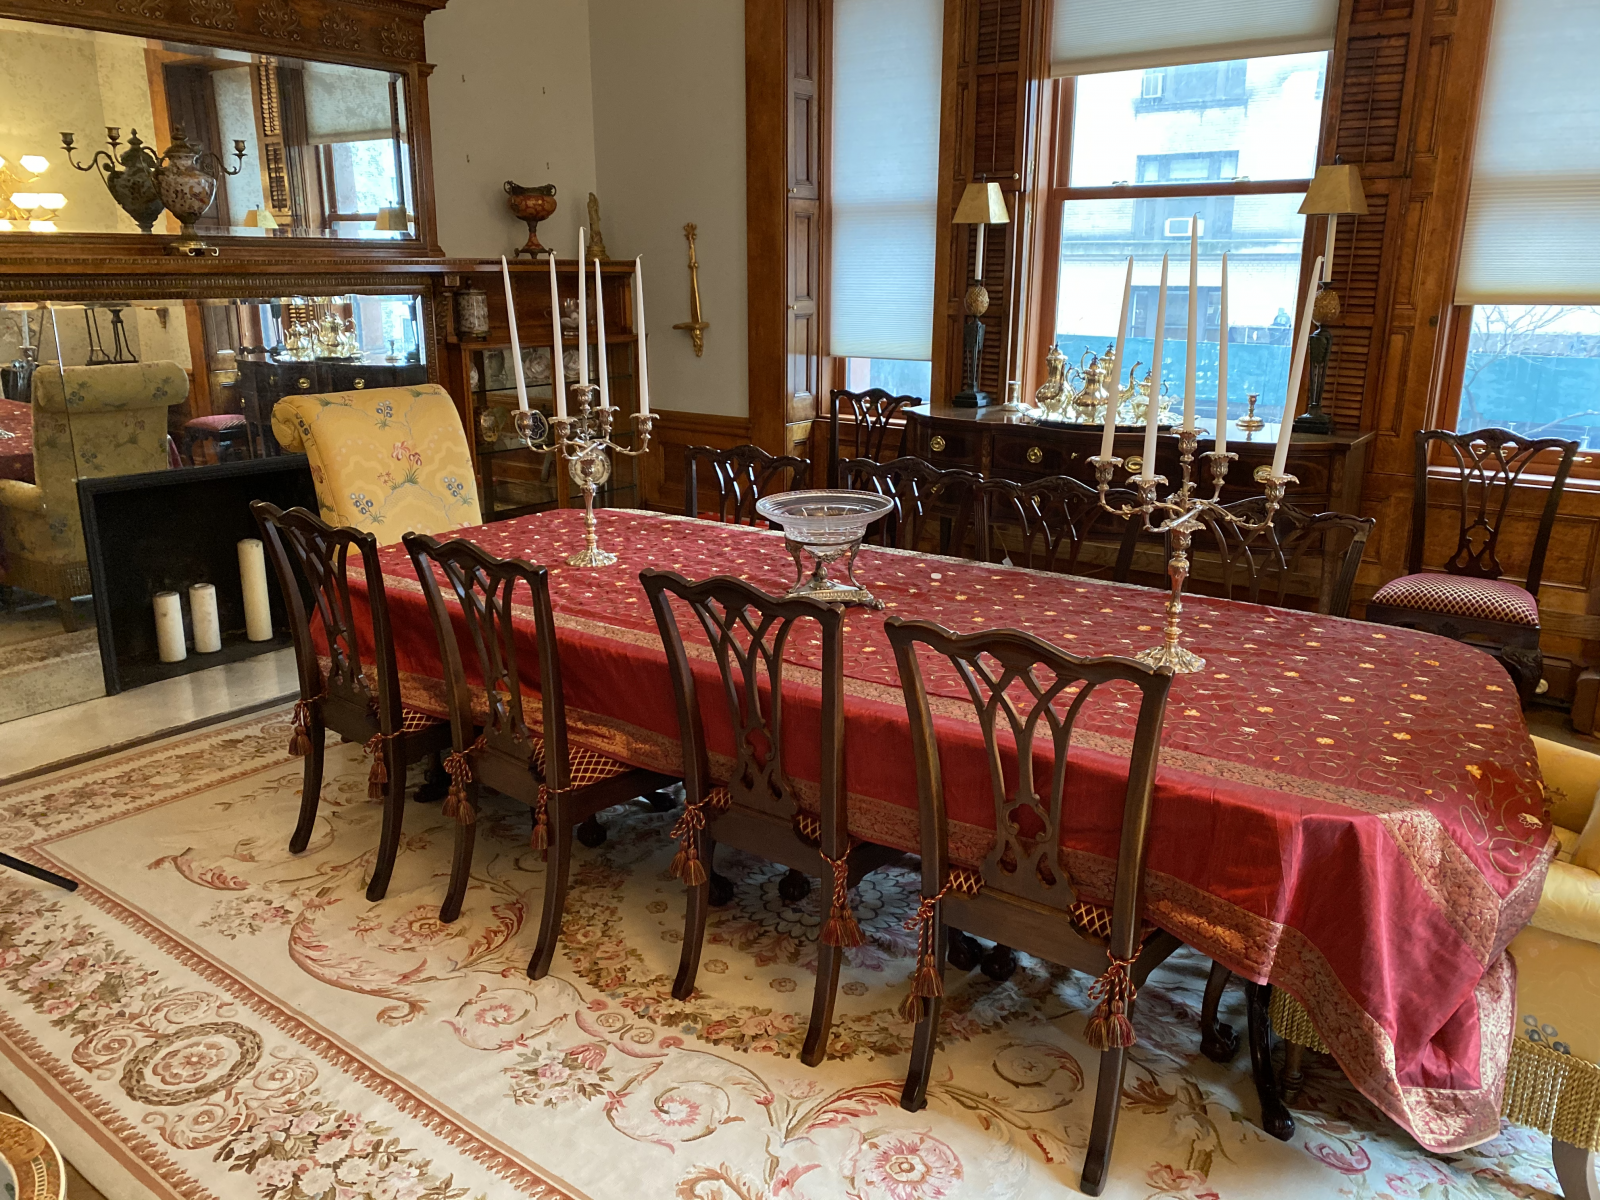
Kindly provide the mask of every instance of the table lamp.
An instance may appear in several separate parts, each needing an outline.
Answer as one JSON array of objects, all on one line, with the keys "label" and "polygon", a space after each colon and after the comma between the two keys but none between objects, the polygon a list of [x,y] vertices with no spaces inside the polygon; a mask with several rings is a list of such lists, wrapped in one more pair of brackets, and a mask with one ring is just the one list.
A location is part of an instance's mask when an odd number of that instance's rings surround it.
[{"label": "table lamp", "polygon": [[1312,317],[1317,326],[1307,343],[1308,385],[1308,410],[1293,421],[1297,432],[1328,434],[1335,432],[1332,417],[1322,410],[1322,398],[1332,339],[1328,324],[1340,315],[1339,299],[1331,284],[1338,217],[1342,215],[1366,215],[1369,210],[1357,166],[1339,163],[1336,158],[1335,164],[1319,167],[1299,211],[1303,215],[1326,215],[1326,227],[1323,277],[1313,305]]},{"label": "table lamp", "polygon": [[974,278],[965,295],[964,360],[967,386],[952,397],[952,403],[959,407],[981,407],[992,403],[992,397],[979,389],[978,381],[985,329],[981,318],[989,307],[989,295],[982,282],[985,251],[985,235],[987,224],[1009,224],[1009,215],[999,183],[974,181],[967,185],[955,212],[953,223],[976,225],[976,252],[974,260]]}]

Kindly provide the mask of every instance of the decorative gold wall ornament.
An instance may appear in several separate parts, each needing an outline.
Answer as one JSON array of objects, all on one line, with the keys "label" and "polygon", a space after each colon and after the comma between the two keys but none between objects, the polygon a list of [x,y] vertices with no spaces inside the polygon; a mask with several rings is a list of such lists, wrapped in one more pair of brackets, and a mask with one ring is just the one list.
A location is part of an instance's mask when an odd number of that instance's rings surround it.
[{"label": "decorative gold wall ornament", "polygon": [[299,15],[292,5],[283,0],[261,0],[257,8],[257,28],[262,35],[275,40],[302,41],[302,28]]},{"label": "decorative gold wall ornament", "polygon": [[344,50],[358,50],[362,48],[359,22],[353,17],[337,10],[330,10],[321,19],[321,42],[329,48]]},{"label": "decorative gold wall ornament", "polygon": [[698,280],[698,266],[696,249],[697,227],[694,223],[688,223],[683,227],[688,245],[688,265],[690,276],[690,299],[691,319],[687,322],[675,324],[673,328],[689,331],[697,358],[703,356],[704,334],[710,323],[703,321]]},{"label": "decorative gold wall ornament", "polygon": [[403,23],[398,16],[379,28],[378,33],[381,52],[386,56],[409,61],[420,60],[422,56],[422,39],[419,31]]},{"label": "decorative gold wall ornament", "polygon": [[189,18],[191,23],[208,28],[231,31],[235,26],[237,16],[233,0],[189,0]]},{"label": "decorative gold wall ornament", "polygon": [[588,196],[589,234],[588,248],[591,259],[604,262],[610,260],[602,234],[599,201],[592,191]]}]

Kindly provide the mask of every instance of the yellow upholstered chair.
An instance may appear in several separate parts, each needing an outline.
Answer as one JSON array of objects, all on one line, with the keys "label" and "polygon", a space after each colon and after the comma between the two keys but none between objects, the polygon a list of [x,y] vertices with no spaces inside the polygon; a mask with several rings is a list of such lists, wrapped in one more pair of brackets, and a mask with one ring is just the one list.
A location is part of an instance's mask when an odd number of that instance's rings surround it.
[{"label": "yellow upholstered chair", "polygon": [[323,521],[373,532],[381,544],[397,543],[408,530],[432,534],[482,522],[468,442],[453,402],[442,386],[427,384],[326,394],[293,395],[277,401],[272,418],[273,431],[284,451],[307,453]]},{"label": "yellow upholstered chair", "polygon": [[5,583],[55,598],[64,626],[70,631],[76,627],[71,600],[91,590],[78,500],[76,480],[167,469],[167,408],[185,401],[190,386],[184,368],[172,361],[68,367],[64,373],[54,364],[41,365],[32,377],[35,483],[0,479],[0,543],[6,560]]}]

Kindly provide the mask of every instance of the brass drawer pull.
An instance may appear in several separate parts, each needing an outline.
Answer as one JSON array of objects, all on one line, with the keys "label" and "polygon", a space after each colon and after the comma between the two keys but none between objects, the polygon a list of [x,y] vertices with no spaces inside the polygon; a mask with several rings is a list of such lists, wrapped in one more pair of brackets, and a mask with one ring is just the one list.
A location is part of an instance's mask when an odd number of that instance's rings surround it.
[{"label": "brass drawer pull", "polygon": [[1037,465],[1042,462],[1044,455],[1042,448],[1038,446],[1030,446],[1026,452],[1026,459],[1030,464]]},{"label": "brass drawer pull", "polygon": [[302,390],[309,390],[311,387],[311,380],[307,377],[302,377],[298,379],[298,387]]},{"label": "brass drawer pull", "polygon": [[353,382],[353,386],[357,391],[365,388],[365,381],[364,377],[357,377]]},{"label": "brass drawer pull", "polygon": [[1124,460],[1124,467],[1130,475],[1138,474],[1142,471],[1143,465],[1142,456],[1131,456]]},{"label": "brass drawer pull", "polygon": [[930,449],[936,453],[944,451],[947,445],[946,439],[941,435],[934,435],[930,440],[929,445]]}]

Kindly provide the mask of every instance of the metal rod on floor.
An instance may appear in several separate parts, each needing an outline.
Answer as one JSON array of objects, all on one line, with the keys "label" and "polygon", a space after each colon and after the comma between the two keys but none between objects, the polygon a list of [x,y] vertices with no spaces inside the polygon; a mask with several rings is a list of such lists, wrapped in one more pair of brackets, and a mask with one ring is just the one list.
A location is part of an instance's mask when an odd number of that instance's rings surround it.
[{"label": "metal rod on floor", "polygon": [[70,892],[77,890],[79,885],[77,881],[65,877],[0,851],[0,866],[8,867],[35,878]]}]

